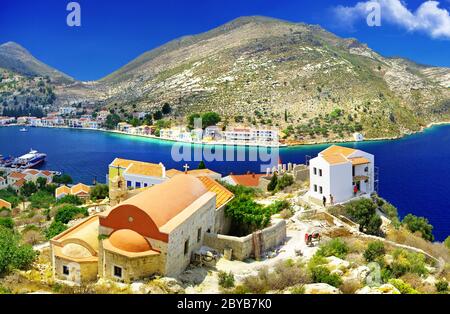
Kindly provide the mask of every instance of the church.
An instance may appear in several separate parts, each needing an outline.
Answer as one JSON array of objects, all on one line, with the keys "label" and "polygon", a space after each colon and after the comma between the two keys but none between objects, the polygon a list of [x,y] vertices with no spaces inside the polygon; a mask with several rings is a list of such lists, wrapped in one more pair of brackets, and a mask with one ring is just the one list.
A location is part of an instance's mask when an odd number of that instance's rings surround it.
[{"label": "church", "polygon": [[232,193],[210,177],[198,177],[188,174],[179,174],[147,189],[128,191],[125,180],[122,176],[116,176],[110,183],[112,188],[110,194],[116,204],[111,209],[86,219],[51,240],[53,272],[56,279],[81,283],[95,280],[100,277],[125,282],[129,282],[154,275],[174,277],[180,274],[190,264],[192,253],[202,247],[205,234],[217,231],[223,224],[223,208],[234,197]]}]

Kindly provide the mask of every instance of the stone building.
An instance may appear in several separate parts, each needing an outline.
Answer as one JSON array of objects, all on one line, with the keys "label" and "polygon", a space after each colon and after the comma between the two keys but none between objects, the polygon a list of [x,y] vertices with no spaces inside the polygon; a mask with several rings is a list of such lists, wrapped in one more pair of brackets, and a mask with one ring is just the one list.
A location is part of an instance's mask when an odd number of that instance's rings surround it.
[{"label": "stone building", "polygon": [[234,195],[209,177],[195,177],[191,175],[180,174],[162,183],[147,189],[123,201],[123,186],[119,187],[120,177],[112,181],[118,188],[118,204],[108,211],[89,218],[52,239],[51,244],[54,276],[58,279],[82,282],[94,280],[99,277],[127,282],[154,275],[174,277],[181,273],[190,262],[192,253],[200,248],[204,243],[205,234],[215,232],[217,227],[225,224],[221,215],[226,204]]}]

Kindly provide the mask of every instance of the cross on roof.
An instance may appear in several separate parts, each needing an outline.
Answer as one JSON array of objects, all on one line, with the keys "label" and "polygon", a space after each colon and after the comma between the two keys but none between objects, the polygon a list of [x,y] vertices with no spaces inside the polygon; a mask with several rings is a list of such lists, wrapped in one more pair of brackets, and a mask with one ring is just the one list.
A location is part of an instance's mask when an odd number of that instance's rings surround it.
[{"label": "cross on roof", "polygon": [[185,171],[185,174],[187,174],[189,168],[190,168],[188,164],[185,164],[183,167]]}]

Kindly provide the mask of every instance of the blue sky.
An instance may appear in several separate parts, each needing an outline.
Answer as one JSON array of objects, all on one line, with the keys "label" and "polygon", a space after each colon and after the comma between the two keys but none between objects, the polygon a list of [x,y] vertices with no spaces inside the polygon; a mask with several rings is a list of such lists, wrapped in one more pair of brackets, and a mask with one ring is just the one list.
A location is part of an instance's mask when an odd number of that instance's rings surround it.
[{"label": "blue sky", "polygon": [[450,67],[450,18],[448,14],[450,10],[450,0],[438,0],[439,4],[430,1],[408,0],[378,0],[382,5],[382,27],[368,27],[360,4],[355,0],[200,0],[129,0],[125,1],[109,0],[77,0],[81,7],[81,27],[70,28],[66,23],[68,0],[1,0],[0,5],[0,43],[14,41],[25,47],[35,56],[44,62],[80,80],[93,80],[98,79],[116,70],[142,53],[181,36],[207,31],[240,16],[259,15],[274,17],[296,22],[317,24],[342,37],[354,37],[367,44],[375,50],[386,56],[402,56],[426,64]]}]

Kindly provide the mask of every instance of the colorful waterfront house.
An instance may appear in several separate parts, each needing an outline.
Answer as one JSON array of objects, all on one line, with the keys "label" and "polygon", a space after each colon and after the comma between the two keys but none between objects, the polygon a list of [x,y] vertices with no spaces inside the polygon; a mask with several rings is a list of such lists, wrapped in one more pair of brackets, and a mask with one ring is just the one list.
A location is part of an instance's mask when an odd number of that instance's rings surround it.
[{"label": "colorful waterfront house", "polygon": [[118,131],[128,133],[133,126],[132,125],[125,122],[119,122],[117,126],[117,129]]},{"label": "colorful waterfront house", "polygon": [[9,173],[7,177],[7,179],[8,185],[12,185],[17,182],[21,180],[26,180],[27,175],[20,172],[14,171],[10,173]]},{"label": "colorful waterfront house", "polygon": [[355,197],[368,196],[375,191],[377,182],[375,174],[374,157],[372,154],[356,149],[333,145],[317,154],[319,155],[309,161],[309,167],[310,187],[307,195],[311,201],[322,204],[325,197],[327,205],[333,198],[333,203],[339,203],[346,202]]},{"label": "colorful waterfront house", "polygon": [[86,199],[89,197],[90,193],[90,187],[84,184],[80,183],[77,184],[71,187],[70,194],[78,197],[82,199]]},{"label": "colorful waterfront house", "polygon": [[56,199],[60,199],[66,196],[71,194],[71,189],[68,187],[64,185],[59,187],[55,190],[55,197]]},{"label": "colorful waterfront house", "polygon": [[54,278],[76,282],[95,281],[98,277],[123,282],[130,282],[155,275],[177,277],[190,264],[193,253],[202,247],[207,233],[213,231],[217,204],[216,193],[209,191],[199,179],[189,175],[178,175],[169,180],[144,191],[115,206],[108,211],[91,217],[72,227],[51,240],[52,261]]},{"label": "colorful waterfront house", "polygon": [[12,204],[9,202],[2,199],[0,199],[0,210],[4,208],[9,209],[7,210],[11,210],[12,208]]},{"label": "colorful waterfront house", "polygon": [[36,182],[38,178],[42,178],[46,179],[47,183],[51,183],[53,178],[53,174],[49,171],[45,170],[42,171],[34,169],[27,169],[22,171],[23,172],[21,173],[26,175],[25,179],[28,181],[31,181]]},{"label": "colorful waterfront house", "polygon": [[209,126],[205,128],[204,132],[203,137],[208,139],[211,140],[217,140],[222,138],[222,131],[220,127],[216,125],[212,125],[214,126]]},{"label": "colorful waterfront house", "polygon": [[16,181],[10,185],[11,187],[12,188],[17,192],[21,191],[20,190],[24,185],[27,181],[24,179],[20,179]]},{"label": "colorful waterfront house", "polygon": [[116,158],[109,166],[108,182],[118,175],[123,177],[125,180],[127,188],[132,189],[146,188],[163,182],[167,180],[165,164],[159,163],[159,164],[137,161],[119,158]]}]

